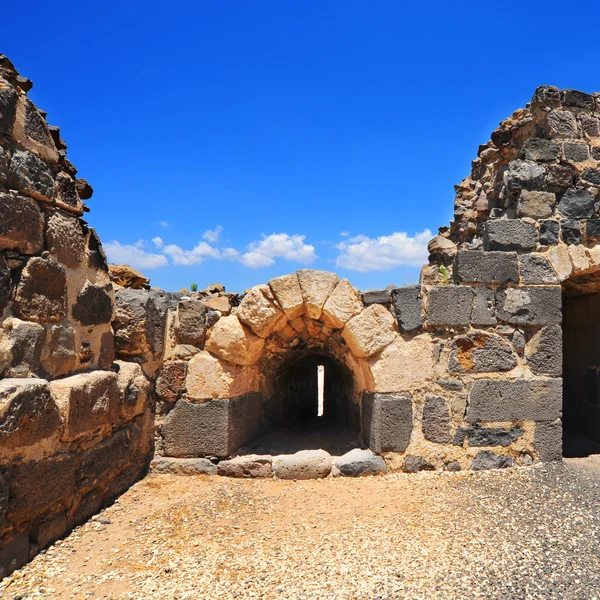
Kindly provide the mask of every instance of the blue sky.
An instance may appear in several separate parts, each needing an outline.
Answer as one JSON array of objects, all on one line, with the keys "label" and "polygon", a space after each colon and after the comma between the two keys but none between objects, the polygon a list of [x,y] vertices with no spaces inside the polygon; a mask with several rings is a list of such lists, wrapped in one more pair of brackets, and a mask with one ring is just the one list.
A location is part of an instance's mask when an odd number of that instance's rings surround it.
[{"label": "blue sky", "polygon": [[135,264],[158,287],[175,291],[195,281],[201,287],[216,281],[235,292],[304,266],[336,271],[362,290],[416,282],[428,240],[452,218],[453,186],[468,174],[479,143],[485,143],[498,122],[529,101],[535,88],[542,83],[591,91],[600,90],[600,51],[595,28],[600,16],[600,5],[590,2],[582,9],[558,2],[531,3],[354,1],[162,2],[42,2],[9,2],[3,9],[4,28],[0,48],[35,85],[30,95],[69,144],[69,157],[95,189],[87,219],[97,229],[112,261]]}]

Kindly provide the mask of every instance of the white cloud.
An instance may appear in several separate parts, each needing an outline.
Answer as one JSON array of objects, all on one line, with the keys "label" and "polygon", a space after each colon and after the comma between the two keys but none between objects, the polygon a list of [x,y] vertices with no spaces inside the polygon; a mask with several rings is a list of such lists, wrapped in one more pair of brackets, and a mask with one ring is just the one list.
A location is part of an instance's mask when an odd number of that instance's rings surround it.
[{"label": "white cloud", "polygon": [[284,233],[267,235],[262,240],[253,242],[248,246],[248,251],[240,257],[240,261],[247,267],[254,268],[269,266],[275,263],[274,259],[280,257],[288,260],[292,260],[307,264],[311,263],[316,257],[314,246],[303,243],[306,236],[302,235],[289,235]]},{"label": "white cloud", "polygon": [[213,243],[217,241],[218,241],[220,234],[223,230],[223,227],[219,225],[213,230],[206,230],[203,235],[202,237],[209,242]]},{"label": "white cloud", "polygon": [[174,264],[179,265],[194,265],[199,264],[207,258],[212,258],[217,259],[221,258],[221,253],[219,249],[213,247],[207,243],[202,241],[197,244],[192,250],[183,250],[180,246],[173,244],[169,244],[163,248],[163,252],[169,256],[170,256]]},{"label": "white cloud", "polygon": [[157,236],[153,238],[152,239],[153,244],[154,242],[155,247],[159,249],[162,248],[164,243],[161,237]]},{"label": "white cloud", "polygon": [[118,264],[125,263],[135,268],[144,269],[149,269],[167,266],[168,262],[167,257],[162,254],[154,254],[146,252],[143,248],[143,240],[141,240],[131,245],[123,245],[117,241],[113,241],[103,244],[104,249],[110,262]]},{"label": "white cloud", "polygon": [[336,247],[341,251],[336,260],[336,266],[362,272],[388,270],[402,265],[421,266],[426,262],[428,256],[427,245],[432,236],[431,231],[427,229],[410,237],[404,232],[396,232],[388,236],[382,236],[375,238],[370,238],[364,235],[360,235],[340,243]]},{"label": "white cloud", "polygon": [[164,221],[160,221],[160,226],[163,227],[169,227],[169,223],[168,222],[163,220]]},{"label": "white cloud", "polygon": [[341,231],[339,235],[343,237],[349,237],[350,235],[351,234],[347,231]]}]

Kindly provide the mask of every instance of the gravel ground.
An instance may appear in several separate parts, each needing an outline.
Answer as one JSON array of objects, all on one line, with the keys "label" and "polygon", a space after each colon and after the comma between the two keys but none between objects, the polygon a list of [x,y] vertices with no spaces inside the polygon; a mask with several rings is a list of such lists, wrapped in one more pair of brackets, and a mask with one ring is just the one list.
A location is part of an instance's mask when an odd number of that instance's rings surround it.
[{"label": "gravel ground", "polygon": [[0,584],[0,597],[12,599],[38,598],[209,599],[242,598],[285,599],[393,599],[537,598],[600,599],[600,459],[571,459],[565,464],[475,473],[443,473],[397,474],[353,480],[342,478],[303,482],[153,475],[138,483],[113,505]]}]

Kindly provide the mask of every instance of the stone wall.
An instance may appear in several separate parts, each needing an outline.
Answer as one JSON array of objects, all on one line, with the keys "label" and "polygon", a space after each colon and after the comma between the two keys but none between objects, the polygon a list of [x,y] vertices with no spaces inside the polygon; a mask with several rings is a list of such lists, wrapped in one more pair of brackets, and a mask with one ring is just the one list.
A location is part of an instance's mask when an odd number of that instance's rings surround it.
[{"label": "stone wall", "polygon": [[66,146],[57,127],[48,126],[45,115],[26,97],[32,83],[18,74],[8,59],[0,55],[0,308],[2,315],[0,339],[0,577],[13,570],[75,526],[81,523],[140,477],[151,451],[152,413],[150,407],[150,384],[137,364],[114,361],[113,318],[113,290],[100,240],[81,217],[87,209],[82,201],[90,197],[92,190],[85,180],[76,178],[76,170],[66,157]]}]

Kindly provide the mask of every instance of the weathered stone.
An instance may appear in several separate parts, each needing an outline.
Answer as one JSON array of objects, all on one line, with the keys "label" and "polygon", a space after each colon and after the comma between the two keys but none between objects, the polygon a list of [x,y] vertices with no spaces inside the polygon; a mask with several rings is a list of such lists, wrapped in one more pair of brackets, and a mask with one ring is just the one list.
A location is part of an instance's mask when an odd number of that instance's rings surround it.
[{"label": "weathered stone", "polygon": [[72,309],[73,318],[80,323],[85,326],[99,325],[111,322],[113,311],[113,302],[109,290],[112,291],[111,287],[102,287],[90,284],[87,284],[79,293]]},{"label": "weathered stone", "polygon": [[445,470],[451,472],[458,472],[462,470],[462,468],[460,462],[456,461],[449,461],[445,466]]},{"label": "weathered stone", "polygon": [[561,91],[556,86],[539,86],[535,91],[531,103],[533,108],[544,107],[560,107],[561,103]]},{"label": "weathered stone", "polygon": [[430,288],[428,294],[427,326],[465,326],[469,324],[471,315],[474,293],[473,288],[466,286],[459,286],[449,285]]},{"label": "weathered stone", "polygon": [[30,258],[22,272],[20,281],[16,289],[13,306],[18,316],[24,319],[39,322],[60,322],[67,316],[67,294],[66,275],[63,267],[51,260],[38,257]]},{"label": "weathered stone", "polygon": [[229,315],[232,309],[232,305],[231,298],[227,296],[216,296],[211,298],[202,299],[202,301],[208,308],[218,312],[222,315]]},{"label": "weathered stone", "polygon": [[562,375],[563,354],[562,331],[561,326],[555,325],[551,325],[543,328],[530,340],[526,347],[525,355],[527,362],[533,373],[537,375],[544,375],[558,377]]},{"label": "weathered stone", "polygon": [[448,404],[444,397],[427,395],[425,399],[423,414],[422,428],[425,439],[435,443],[448,444],[452,439],[450,431],[451,422]]},{"label": "weathered stone", "polygon": [[456,433],[453,442],[454,445],[462,446],[466,439],[468,446],[474,447],[497,446],[507,447],[522,436],[524,432],[521,427],[515,426],[509,429],[499,429],[483,427],[476,424],[471,427],[460,427]]},{"label": "weathered stone", "polygon": [[339,282],[339,277],[334,273],[309,269],[301,269],[297,273],[306,311],[309,317],[313,319],[319,319],[321,316],[322,309],[327,300]]},{"label": "weathered stone", "polygon": [[562,192],[573,185],[575,178],[575,172],[573,168],[567,165],[558,164],[554,165],[550,165],[547,167],[548,171],[546,179],[546,186],[548,190],[555,192]]},{"label": "weathered stone", "polygon": [[29,196],[41,201],[48,202],[52,201],[54,194],[54,179],[50,170],[43,161],[34,154],[25,150],[14,149],[9,169],[7,181],[7,188],[18,190]]},{"label": "weathered stone", "polygon": [[497,220],[486,222],[483,226],[483,241],[485,250],[531,250],[536,247],[538,236],[536,228],[532,225],[521,220],[515,219],[508,219],[506,220]]},{"label": "weathered stone", "polygon": [[558,204],[558,210],[562,216],[578,219],[592,217],[594,213],[594,197],[589,191],[582,189],[568,189],[562,196]]},{"label": "weathered stone", "polygon": [[144,413],[148,405],[150,390],[150,383],[144,375],[142,370],[139,364],[131,362],[117,361],[118,370],[117,383],[120,395],[120,417],[126,420],[131,420],[136,416]]},{"label": "weathered stone", "polygon": [[546,172],[543,166],[531,161],[515,160],[510,163],[503,176],[505,185],[511,194],[524,189],[531,190],[541,189]]},{"label": "weathered stone", "polygon": [[355,477],[383,474],[387,473],[387,466],[384,459],[370,450],[365,450],[356,448],[346,453],[335,461],[335,465],[344,476]]},{"label": "weathered stone", "polygon": [[292,455],[281,455],[273,458],[273,473],[278,479],[291,480],[300,480],[315,479],[327,477],[330,473],[332,468],[332,459],[330,454],[323,450],[302,450]]},{"label": "weathered stone", "polygon": [[546,128],[549,136],[553,138],[578,138],[578,132],[576,119],[572,112],[564,110],[551,110],[546,117]]},{"label": "weathered stone", "polygon": [[12,318],[4,320],[2,327],[2,335],[0,339],[0,373],[5,377],[27,377],[38,372],[40,365],[42,348],[45,336],[45,330],[41,325]]},{"label": "weathered stone", "polygon": [[522,282],[525,284],[558,284],[559,280],[547,258],[542,254],[536,254],[532,253],[519,256],[519,263]]},{"label": "weathered stone", "polygon": [[57,407],[50,395],[49,385],[47,381],[39,379],[9,378],[0,380],[0,451],[15,450],[22,446],[30,446],[50,437],[56,433],[59,425],[59,415]]},{"label": "weathered stone", "polygon": [[58,212],[54,212],[49,215],[46,224],[46,241],[48,249],[55,252],[58,262],[75,267],[79,266],[85,257],[86,240],[84,236],[80,221],[73,217],[67,217]]},{"label": "weathered stone", "polygon": [[163,400],[173,401],[179,397],[185,389],[187,372],[187,362],[179,361],[171,361],[163,364],[156,382],[155,390],[158,397]]},{"label": "weathered stone", "polygon": [[457,282],[478,283],[518,283],[519,278],[516,253],[495,251],[489,252],[462,250],[457,252],[454,271]]},{"label": "weathered stone", "polygon": [[88,245],[88,266],[93,269],[97,269],[106,272],[108,271],[107,259],[98,236],[94,228],[89,228]]},{"label": "weathered stone", "polygon": [[581,113],[579,117],[580,124],[584,134],[591,138],[600,137],[600,119]]},{"label": "weathered stone", "polygon": [[252,329],[255,334],[264,339],[274,332],[284,327],[287,322],[287,318],[285,314],[276,304],[268,286],[257,286],[248,291],[245,295],[236,312],[237,318]]},{"label": "weathered stone", "polygon": [[545,253],[545,255],[551,263],[553,269],[560,281],[563,281],[571,275],[573,268],[567,249],[563,246],[555,246]]},{"label": "weathered stone", "polygon": [[577,142],[564,142],[562,145],[562,150],[565,160],[573,162],[586,162],[590,157],[590,148],[588,144]]},{"label": "weathered stone", "polygon": [[389,289],[383,289],[381,290],[373,290],[365,291],[361,292],[362,301],[365,306],[369,306],[372,304],[381,304],[388,307],[391,303],[391,295]]},{"label": "weathered stone", "polygon": [[464,383],[458,379],[440,379],[435,382],[444,389],[451,391],[460,391],[464,389]]},{"label": "weathered stone", "polygon": [[581,221],[568,219],[561,222],[561,236],[563,243],[568,244],[580,244],[582,240],[581,225]]},{"label": "weathered stone", "polygon": [[105,371],[87,372],[51,382],[50,389],[55,402],[58,406],[64,423],[61,440],[66,441],[71,441],[80,437],[93,434],[99,429],[111,426],[117,417],[119,410],[119,391],[116,373]]},{"label": "weathered stone", "polygon": [[41,460],[14,464],[7,472],[7,481],[10,493],[9,505],[7,515],[9,521],[14,524],[21,524],[33,520],[52,509],[58,510],[67,506],[72,503],[75,491],[75,470],[78,458],[72,453],[62,453]]},{"label": "weathered stone", "polygon": [[391,293],[394,307],[400,331],[405,332],[419,330],[422,326],[422,318],[421,314],[422,302],[421,286],[416,285],[393,289]]},{"label": "weathered stone", "polygon": [[587,220],[585,224],[586,238],[593,241],[597,241],[600,240],[600,219],[591,219]]},{"label": "weathered stone", "polygon": [[430,240],[428,244],[428,250],[430,254],[430,257],[442,263],[450,263],[454,257],[457,249],[456,244],[446,237],[439,235]]},{"label": "weathered stone", "polygon": [[518,362],[518,358],[509,343],[499,336],[481,331],[476,331],[453,339],[450,344],[449,370],[456,372],[497,372],[508,371],[514,368]]},{"label": "weathered stone", "polygon": [[114,336],[112,330],[103,332],[100,341],[100,348],[98,354],[98,367],[101,369],[107,369],[111,367],[115,359],[115,353]]},{"label": "weathered stone", "polygon": [[217,466],[208,459],[204,458],[185,458],[157,457],[151,461],[150,468],[152,472],[162,474],[189,475],[217,475]]},{"label": "weathered stone", "polygon": [[15,89],[4,79],[0,77],[0,134],[7,135],[11,133],[15,118],[18,95]]},{"label": "weathered stone", "polygon": [[494,292],[491,288],[483,287],[478,287],[474,289],[475,293],[471,318],[471,323],[475,326],[484,326],[495,325],[497,321],[495,314],[495,296]]},{"label": "weathered stone", "polygon": [[595,110],[595,100],[593,96],[589,94],[577,90],[569,89],[562,90],[562,101],[565,106],[570,106],[590,110]]},{"label": "weathered stone", "polygon": [[93,188],[86,179],[82,178],[76,178],[76,186],[77,192],[81,200],[86,200],[91,198],[93,194]]},{"label": "weathered stone", "polygon": [[8,176],[10,160],[10,152],[8,148],[4,148],[0,145],[0,183],[5,184]]},{"label": "weathered stone", "polygon": [[305,313],[304,301],[297,274],[293,273],[272,279],[268,283],[280,306],[289,320],[294,320]]},{"label": "weathered stone", "polygon": [[515,324],[544,325],[549,324],[559,324],[562,319],[562,295],[560,286],[525,286],[518,288],[500,288],[496,294],[497,316],[500,321]]},{"label": "weathered stone", "polygon": [[557,461],[562,460],[562,424],[559,418],[553,421],[544,421],[536,423],[536,427],[534,437],[534,447],[538,454],[539,459],[544,462],[549,461]]},{"label": "weathered stone", "polygon": [[358,293],[351,285],[347,279],[343,279],[337,285],[323,306],[323,310],[321,318],[326,324],[335,329],[344,327],[347,321],[359,314],[364,309]]},{"label": "weathered stone", "polygon": [[43,217],[38,205],[35,201],[29,198],[12,194],[0,193],[0,250],[10,249],[25,254],[35,254],[41,251],[43,244]]},{"label": "weathered stone", "polygon": [[573,273],[577,274],[588,270],[590,266],[590,258],[586,249],[583,245],[578,244],[568,246],[567,249],[573,268]]},{"label": "weathered stone", "polygon": [[529,420],[553,420],[559,416],[562,408],[562,379],[508,381],[481,379],[475,382],[470,393],[466,418],[467,422],[499,422]]},{"label": "weathered stone", "polygon": [[539,229],[539,243],[546,246],[557,245],[559,241],[559,223],[554,220],[545,220],[540,222]]},{"label": "weathered stone", "polygon": [[39,550],[42,550],[62,537],[63,537],[67,529],[67,519],[65,514],[60,514],[49,519],[37,525],[34,530],[32,537]]},{"label": "weathered stone", "polygon": [[44,160],[53,163],[58,161],[59,156],[45,119],[35,106],[32,101],[23,94],[18,97],[15,121],[12,130],[12,137],[23,147],[34,152]]},{"label": "weathered stone", "polygon": [[421,471],[431,471],[435,470],[435,467],[427,461],[427,460],[420,456],[409,455],[405,459],[403,467],[403,470],[408,473],[415,473]]},{"label": "weathered stone", "polygon": [[556,195],[550,192],[522,190],[519,196],[517,208],[517,217],[528,217],[536,219],[544,219],[553,215],[556,202]]},{"label": "weathered stone", "polygon": [[206,350],[230,362],[241,365],[252,365],[260,358],[265,342],[263,338],[256,335],[247,327],[241,323],[236,314],[220,318],[211,330],[210,335],[206,343]]},{"label": "weathered stone", "polygon": [[192,357],[188,364],[188,371],[186,381],[187,396],[196,400],[204,400],[216,398],[229,398],[258,390],[258,371],[256,367],[244,367],[233,364],[223,363],[206,351],[201,351]]},{"label": "weathered stone", "polygon": [[187,299],[183,299],[178,304],[177,310],[176,333],[179,343],[188,344],[200,345],[204,344],[208,329],[217,322],[219,317],[217,313],[210,309],[201,300]]},{"label": "weathered stone", "polygon": [[355,356],[363,358],[371,356],[381,351],[393,341],[397,335],[395,328],[395,320],[390,311],[381,305],[375,303],[347,322],[342,332],[342,336]]},{"label": "weathered stone", "polygon": [[249,454],[251,455],[238,456],[230,460],[218,462],[217,473],[221,476],[236,478],[270,478],[272,475],[272,459],[270,455],[263,455]]},{"label": "weathered stone", "polygon": [[[29,559],[29,554],[30,546],[28,533],[24,532],[20,532],[12,536],[0,549],[0,579],[6,577],[27,563]],[[0,93],[0,103],[2,98]],[[0,118],[2,117],[2,113],[0,113]],[[0,109],[3,107],[0,105]]]},{"label": "weathered stone", "polygon": [[473,460],[471,468],[474,471],[488,470],[491,469],[513,467],[515,463],[514,459],[509,456],[499,455],[489,451],[480,451]]},{"label": "weathered stone", "polygon": [[521,158],[532,161],[541,162],[550,162],[556,160],[560,152],[559,146],[554,141],[537,138],[529,138],[523,145],[521,152]]},{"label": "weathered stone", "polygon": [[150,280],[138,271],[125,264],[110,264],[108,267],[111,281],[122,287],[125,287],[133,289],[140,289],[149,285]]},{"label": "weathered stone", "polygon": [[373,380],[372,391],[384,393],[420,388],[433,378],[435,361],[433,343],[428,335],[419,335],[408,341],[399,336],[378,355],[371,357],[368,362]]},{"label": "weathered stone", "polygon": [[365,443],[376,453],[387,452],[404,452],[408,446],[412,434],[413,424],[413,410],[411,397],[407,395],[389,395],[364,393],[362,400],[362,429]]},{"label": "weathered stone", "polygon": [[43,369],[48,373],[50,380],[69,373],[75,370],[77,362],[77,356],[75,350],[75,339],[74,332],[71,328],[60,325],[53,325],[50,331],[47,341],[42,350],[42,363]]},{"label": "weathered stone", "polygon": [[78,195],[75,180],[68,174],[64,172],[59,172],[56,178],[56,196],[55,201],[58,206],[65,208],[79,214],[83,213],[83,209]]}]

